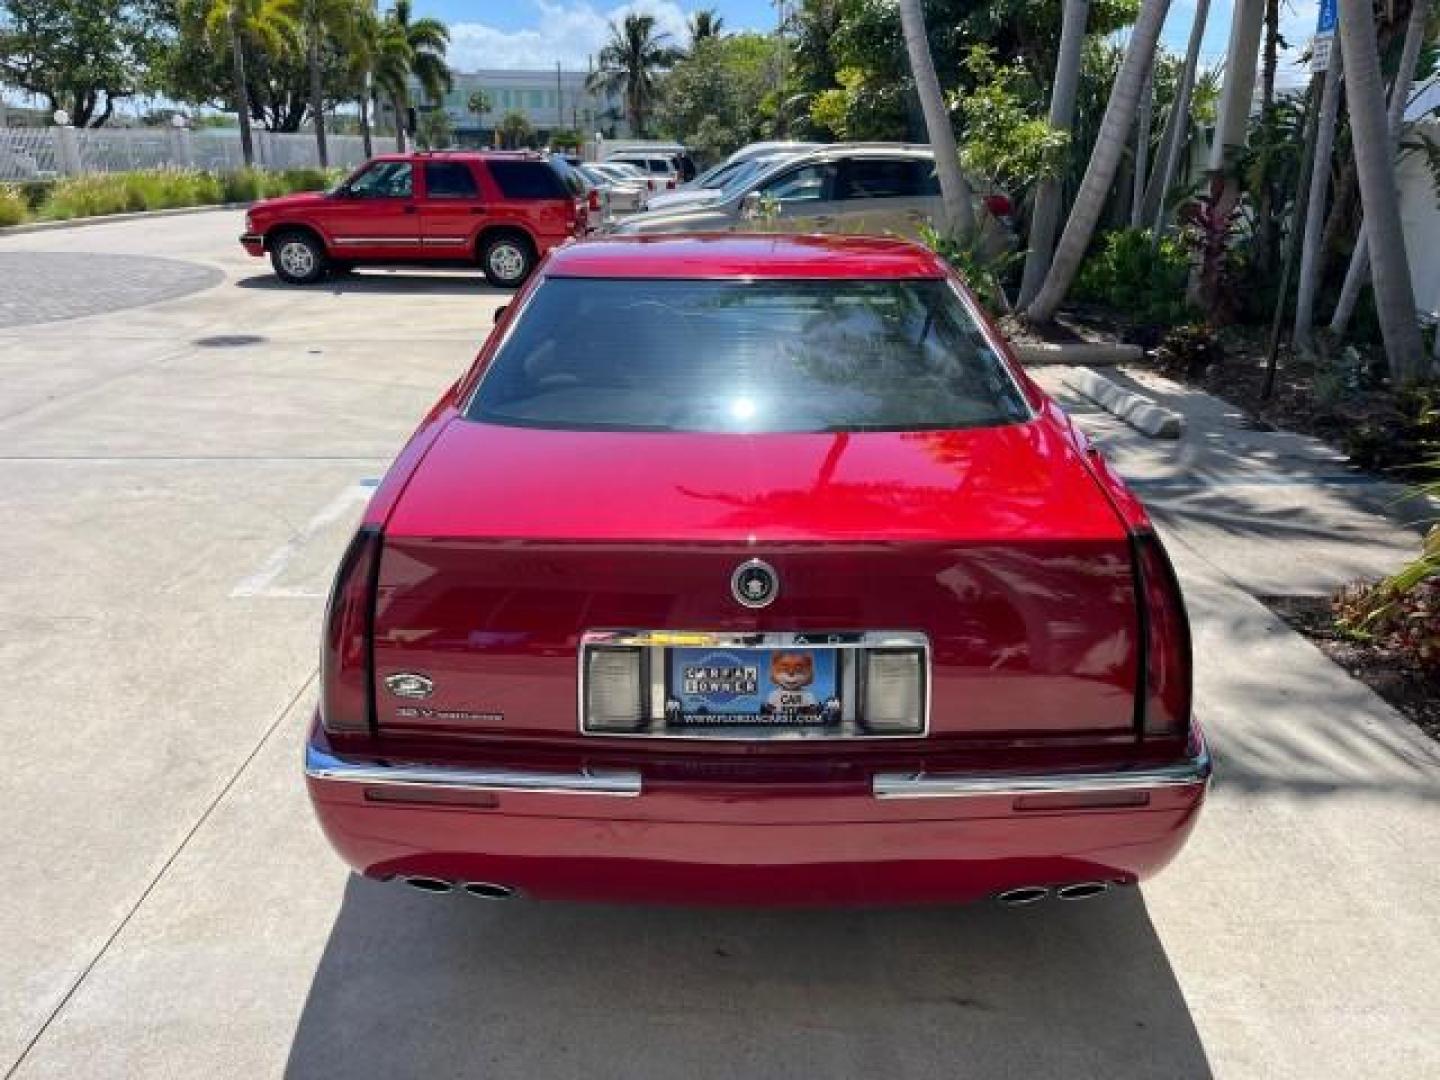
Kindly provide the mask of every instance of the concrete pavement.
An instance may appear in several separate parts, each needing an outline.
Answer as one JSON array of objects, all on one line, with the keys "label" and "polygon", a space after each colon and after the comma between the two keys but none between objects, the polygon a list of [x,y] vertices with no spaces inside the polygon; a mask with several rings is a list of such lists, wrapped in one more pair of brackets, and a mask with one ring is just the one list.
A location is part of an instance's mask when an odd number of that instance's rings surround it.
[{"label": "concrete pavement", "polygon": [[1175,867],[1140,891],[1035,909],[769,913],[510,904],[428,897],[348,878],[313,826],[298,777],[299,738],[313,702],[316,637],[324,587],[367,490],[430,401],[463,369],[503,299],[472,276],[364,275],[315,290],[282,289],[238,250],[239,214],[219,213],[6,238],[0,251],[175,259],[218,274],[216,285],[146,306],[0,330],[0,558],[0,580],[0,668],[12,676],[0,718],[10,757],[0,804],[7,825],[0,895],[0,1063],[13,1076],[929,1077],[934,1076],[1431,1076],[1440,1074],[1440,867],[1440,756],[1432,744],[1272,616],[1253,595],[1319,591],[1354,574],[1387,570],[1414,547],[1413,535],[1375,515],[1379,496],[1308,440],[1247,430],[1209,398],[1163,384],[1144,391],[1189,417],[1184,439],[1159,445],[1069,400],[1156,511],[1185,584],[1197,634],[1199,710],[1220,756],[1220,777],[1196,837]]}]

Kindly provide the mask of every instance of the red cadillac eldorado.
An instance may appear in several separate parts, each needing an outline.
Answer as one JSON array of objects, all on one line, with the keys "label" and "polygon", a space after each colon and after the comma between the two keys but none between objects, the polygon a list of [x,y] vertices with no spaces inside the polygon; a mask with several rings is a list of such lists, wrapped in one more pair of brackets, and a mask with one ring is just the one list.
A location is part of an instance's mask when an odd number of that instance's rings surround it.
[{"label": "red cadillac eldorado", "polygon": [[327,838],[355,870],[433,891],[619,901],[772,904],[951,902],[994,896],[1010,904],[1095,895],[1158,872],[1181,848],[1199,815],[1212,765],[1192,710],[1189,630],[1175,575],[1142,507],[1063,412],[1028,378],[953,271],[929,251],[895,239],[750,235],[613,238],[555,248],[496,325],[473,367],[436,404],[383,480],[338,571],[323,632],[321,701],[304,760],[310,795]]}]

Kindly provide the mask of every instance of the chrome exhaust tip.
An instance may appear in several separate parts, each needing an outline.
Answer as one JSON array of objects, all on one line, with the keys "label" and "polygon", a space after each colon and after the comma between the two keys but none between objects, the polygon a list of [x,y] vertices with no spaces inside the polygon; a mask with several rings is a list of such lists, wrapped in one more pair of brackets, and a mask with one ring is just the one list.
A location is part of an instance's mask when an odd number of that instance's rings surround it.
[{"label": "chrome exhaust tip", "polygon": [[484,899],[497,900],[512,898],[516,895],[516,890],[509,886],[497,883],[485,882],[466,882],[460,888],[466,893],[472,896]]},{"label": "chrome exhaust tip", "polygon": [[1111,887],[1110,883],[1102,881],[1092,881],[1065,885],[1056,889],[1056,896],[1062,900],[1078,900],[1092,898],[1108,892]]},{"label": "chrome exhaust tip", "polygon": [[1050,893],[1049,888],[1044,886],[1022,886],[999,893],[996,897],[997,902],[1004,906],[1011,907],[1021,907],[1039,902],[1047,898]]},{"label": "chrome exhaust tip", "polygon": [[442,894],[452,892],[455,886],[452,882],[436,878],[424,876],[409,876],[402,879],[405,884],[419,891],[435,894]]}]

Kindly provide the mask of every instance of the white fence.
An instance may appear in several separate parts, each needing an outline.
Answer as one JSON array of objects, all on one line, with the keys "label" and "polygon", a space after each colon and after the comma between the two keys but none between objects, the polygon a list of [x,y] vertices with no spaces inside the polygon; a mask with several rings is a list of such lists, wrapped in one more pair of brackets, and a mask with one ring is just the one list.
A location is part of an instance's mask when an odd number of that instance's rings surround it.
[{"label": "white fence", "polygon": [[[56,176],[165,168],[194,168],[215,171],[234,171],[245,164],[238,130],[222,129],[199,130],[156,128],[124,129],[43,128],[0,128],[0,181],[42,179]],[[318,152],[313,132],[280,133],[257,129],[252,132],[256,167],[274,170],[319,166]],[[327,156],[331,167],[353,168],[366,160],[361,136],[327,135]],[[395,139],[375,137],[372,141],[375,154],[395,151]]]}]

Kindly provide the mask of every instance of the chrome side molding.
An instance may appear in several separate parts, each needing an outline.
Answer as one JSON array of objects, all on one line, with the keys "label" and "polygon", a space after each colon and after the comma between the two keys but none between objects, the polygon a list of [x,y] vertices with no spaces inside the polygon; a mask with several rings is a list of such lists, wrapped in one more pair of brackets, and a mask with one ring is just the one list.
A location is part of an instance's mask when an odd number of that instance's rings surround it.
[{"label": "chrome side molding", "polygon": [[382,786],[437,788],[472,791],[498,791],[558,794],[582,794],[631,797],[641,795],[642,783],[640,772],[633,770],[594,770],[571,773],[530,771],[495,767],[477,768],[408,764],[391,764],[377,760],[355,760],[341,757],[308,741],[305,752],[305,773],[308,778]]},{"label": "chrome side molding", "polygon": [[1192,757],[1173,764],[1128,770],[1038,774],[1005,773],[985,774],[876,773],[872,781],[872,794],[878,798],[969,797],[1007,795],[1065,794],[1119,792],[1146,789],[1203,785],[1209,782],[1214,763],[1204,742]]}]

